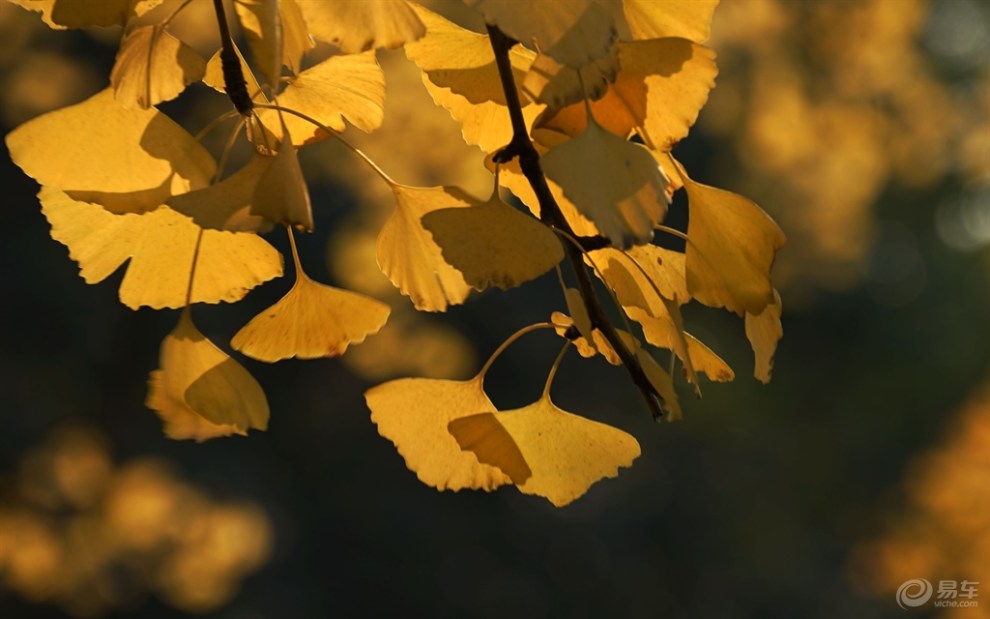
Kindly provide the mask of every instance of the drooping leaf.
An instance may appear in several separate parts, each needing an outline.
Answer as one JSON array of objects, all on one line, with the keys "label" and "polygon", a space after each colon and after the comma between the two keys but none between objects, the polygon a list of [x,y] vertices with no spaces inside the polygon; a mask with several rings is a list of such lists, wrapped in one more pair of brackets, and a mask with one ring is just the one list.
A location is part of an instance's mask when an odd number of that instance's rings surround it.
[{"label": "drooping leaf", "polygon": [[593,222],[598,229],[618,248],[650,242],[654,226],[661,221],[666,211],[666,180],[660,172],[653,157],[644,148],[611,133],[592,120],[581,134],[548,151],[540,160],[546,176],[558,183],[577,210]]},{"label": "drooping leaf", "polygon": [[410,298],[417,309],[427,311],[445,311],[449,303],[457,305],[465,300],[471,289],[461,272],[446,262],[439,247],[421,221],[428,213],[447,208],[469,206],[473,201],[454,188],[436,187],[424,188],[394,185],[392,189],[396,200],[396,209],[381,229],[377,243],[377,259],[382,270],[402,293]]},{"label": "drooping leaf", "polygon": [[11,2],[33,11],[41,12],[43,21],[53,29],[72,28],[86,28],[96,26],[107,26],[124,25],[132,18],[140,16],[164,2],[163,0],[11,0]]},{"label": "drooping leaf", "polygon": [[[164,340],[160,353],[160,370],[152,374],[147,404],[158,412],[166,424],[166,434],[173,438],[194,438],[198,440],[235,433],[246,434],[249,429],[267,430],[269,409],[264,392],[255,380],[245,369],[203,336],[191,320],[190,314],[188,310],[182,312],[178,325]],[[196,420],[194,416],[202,417],[206,423]]]},{"label": "drooping leaf", "polygon": [[618,20],[620,36],[623,40],[640,40],[670,37],[678,37],[701,43],[708,39],[713,12],[720,0],[621,0],[625,20]]},{"label": "drooping leaf", "polygon": [[755,354],[755,369],[754,374],[757,379],[764,383],[770,383],[773,364],[773,358],[778,343],[783,335],[783,331],[780,319],[782,310],[780,295],[774,289],[774,301],[765,307],[763,311],[757,315],[747,313],[745,319],[745,332]]},{"label": "drooping leaf", "polygon": [[300,231],[312,232],[314,226],[309,193],[296,150],[289,141],[284,142],[270,164],[262,173],[252,197],[251,213],[262,217],[270,222],[289,225]]},{"label": "drooping leaf", "polygon": [[[383,73],[372,51],[361,54],[333,56],[289,79],[288,85],[277,97],[280,106],[305,114],[333,131],[342,132],[346,129],[345,120],[362,131],[370,132],[379,127],[383,121],[385,88]],[[286,126],[294,144],[299,146],[328,138],[324,131],[304,119],[288,113],[280,114],[275,110],[263,109],[258,114],[265,127],[275,136],[282,136],[282,122]]]},{"label": "drooping leaf", "polygon": [[591,485],[603,478],[617,476],[620,467],[629,467],[640,454],[640,447],[635,438],[619,429],[572,414],[555,406],[546,393],[540,400],[523,408],[498,413],[486,412],[454,419],[449,425],[450,432],[462,448],[475,454],[479,461],[505,470],[520,470],[520,459],[532,473],[516,486],[524,493],[542,496],[558,507],[567,505],[587,492]]},{"label": "drooping leaf", "polygon": [[187,85],[203,78],[206,68],[206,61],[190,47],[175,37],[161,26],[143,26],[128,33],[122,42],[110,78],[116,100],[124,109],[140,108],[145,109],[161,102],[170,100],[181,94]]},{"label": "drooping leaf", "polygon": [[510,482],[510,478],[499,469],[479,462],[472,453],[463,451],[447,428],[451,421],[465,416],[494,411],[495,407],[488,398],[479,377],[468,381],[459,381],[409,378],[390,381],[367,391],[365,395],[372,419],[381,435],[393,443],[406,463],[422,482],[441,490],[449,489],[455,491],[466,488],[490,490]]},{"label": "drooping leaf", "polygon": [[687,368],[689,360],[691,368],[697,373],[703,373],[711,380],[717,382],[728,382],[734,380],[734,372],[728,364],[702,342],[689,333],[681,331],[684,343],[682,346],[677,324],[667,316],[657,317],[637,307],[630,307],[625,309],[628,317],[641,325],[646,339],[652,345],[674,351]]},{"label": "drooping leaf", "polygon": [[282,274],[281,254],[255,234],[204,230],[187,217],[165,206],[144,214],[114,215],[98,205],[73,200],[64,192],[51,188],[43,188],[39,194],[43,213],[52,227],[52,238],[67,246],[70,257],[80,265],[80,274],[87,283],[98,283],[115,271],[125,262],[130,260],[119,291],[121,302],[128,307],[177,308],[185,305],[194,258],[196,265],[191,294],[191,303],[236,302],[252,288]]},{"label": "drooping leaf", "polygon": [[614,80],[619,68],[618,48],[613,48],[609,53],[594,61],[577,69],[559,63],[546,54],[538,54],[522,82],[522,90],[534,101],[545,104],[551,109],[559,109],[571,104],[584,101],[586,97],[592,100],[597,99],[604,95],[610,82]]},{"label": "drooping leaf", "polygon": [[[590,252],[587,259],[603,272],[607,270],[612,262],[629,267],[623,269],[629,277],[617,277],[608,282],[613,287],[623,305],[640,307],[649,310],[660,309],[655,302],[651,304],[648,300],[655,295],[650,282],[654,284],[662,295],[669,299],[677,299],[678,303],[683,305],[691,299],[687,289],[685,270],[685,254],[650,244],[633,247],[627,250],[628,257],[623,256],[621,251],[613,248],[607,248]],[[631,266],[630,259],[635,260],[642,270]]]},{"label": "drooping leaf", "polygon": [[265,172],[272,164],[276,158],[255,153],[251,160],[239,170],[220,182],[201,189],[170,198],[166,203],[169,207],[189,217],[202,228],[235,232],[247,232],[266,233],[272,229],[274,224],[253,209],[253,201],[257,187]]},{"label": "drooping leaf", "polygon": [[263,361],[273,362],[289,358],[308,359],[343,355],[349,345],[361,343],[367,336],[380,330],[387,320],[390,310],[387,305],[363,295],[321,284],[309,278],[297,262],[296,281],[291,290],[275,304],[259,313],[233,337],[231,344],[235,349],[250,357]]},{"label": "drooping leaf", "polygon": [[375,0],[370,2],[366,0],[296,0],[313,37],[337,45],[344,53],[351,54],[377,48],[395,48],[420,38],[424,33],[424,26],[406,0]]},{"label": "drooping leaf", "polygon": [[[281,76],[284,57],[283,50],[283,32],[280,7],[281,0],[235,0],[234,7],[241,27],[245,34],[252,52],[252,57],[268,84],[277,85]],[[297,65],[301,59],[301,53],[295,61]]]},{"label": "drooping leaf", "polygon": [[683,415],[678,396],[674,387],[672,377],[660,366],[649,352],[641,348],[636,351],[637,358],[648,379],[656,391],[663,399],[662,407],[667,421],[674,421],[682,419]]},{"label": "drooping leaf", "polygon": [[688,289],[699,302],[712,307],[724,307],[739,314],[748,313],[759,315],[774,299],[770,273],[775,255],[785,242],[785,236],[775,222],[756,204],[739,195],[695,182],[684,174],[684,182],[689,204],[688,242],[686,249],[686,278]]},{"label": "drooping leaf", "polygon": [[76,199],[101,204],[113,213],[139,213],[156,208],[171,196],[207,186],[214,172],[216,163],[206,150],[184,129],[158,110],[124,109],[114,101],[113,89],[108,88],[79,104],[51,112],[23,124],[8,135],[6,141],[13,161],[27,174],[44,186],[60,189]]},{"label": "drooping leaf", "polygon": [[439,209],[426,214],[421,221],[440,248],[445,261],[460,271],[468,284],[480,291],[492,286],[508,289],[540,276],[563,259],[563,250],[558,239],[551,229],[532,217],[524,214],[504,203],[495,192],[488,202],[464,208]]},{"label": "drooping leaf", "polygon": [[533,49],[537,49],[563,64],[576,68],[583,66],[607,54],[617,36],[614,16],[610,9],[597,0],[569,0],[565,2],[547,2],[543,0],[465,0],[466,4],[476,9],[484,16],[487,23],[497,25],[499,29],[510,37]]},{"label": "drooping leaf", "polygon": [[[667,38],[618,44],[620,72],[603,97],[590,103],[595,119],[605,128],[618,136],[629,136],[633,130],[640,129],[652,147],[661,151],[669,150],[689,132],[714,85],[716,70],[713,51],[683,39]],[[572,136],[579,135],[588,123],[583,101],[545,114],[536,121],[536,126]]]},{"label": "drooping leaf", "polygon": [[[506,145],[512,137],[512,129],[495,59],[488,37],[462,28],[439,15],[417,6],[416,13],[427,27],[427,34],[420,40],[406,45],[405,53],[423,72],[424,83],[433,100],[445,109],[461,124],[463,137],[467,143],[478,145],[484,152],[492,152]],[[533,53],[517,46],[510,50],[509,56],[515,83],[520,85],[535,57]],[[525,94],[519,93],[523,116],[529,127],[544,107],[534,104]]]}]

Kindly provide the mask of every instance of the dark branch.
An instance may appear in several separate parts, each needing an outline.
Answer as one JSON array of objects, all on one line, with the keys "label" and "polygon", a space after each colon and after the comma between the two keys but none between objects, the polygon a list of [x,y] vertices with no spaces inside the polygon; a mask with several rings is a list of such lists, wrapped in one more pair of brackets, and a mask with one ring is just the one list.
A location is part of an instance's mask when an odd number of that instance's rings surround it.
[{"label": "dark branch", "polygon": [[[502,163],[518,157],[521,170],[535,193],[540,207],[540,218],[546,224],[573,236],[573,231],[563,215],[550,190],[540,165],[538,152],[529,137],[513,75],[508,52],[516,42],[506,36],[495,26],[487,25],[488,31],[510,116],[513,133],[510,143],[495,155],[494,161]],[[634,383],[640,390],[654,418],[658,419],[663,416],[664,400],[652,385],[635,356],[631,353],[610,322],[598,299],[588,272],[585,268],[582,251],[573,244],[562,240],[562,244],[577,279],[578,287],[593,327],[600,329],[606,339],[616,352]],[[607,247],[607,239],[603,239],[605,244],[593,248]],[[582,237],[594,240],[603,237]]]},{"label": "dark branch", "polygon": [[248,116],[253,109],[253,102],[248,92],[239,57],[236,52],[230,33],[224,7],[223,0],[214,0],[214,6],[219,28],[222,47],[221,52],[221,62],[224,79],[225,90],[234,106],[241,115]]}]

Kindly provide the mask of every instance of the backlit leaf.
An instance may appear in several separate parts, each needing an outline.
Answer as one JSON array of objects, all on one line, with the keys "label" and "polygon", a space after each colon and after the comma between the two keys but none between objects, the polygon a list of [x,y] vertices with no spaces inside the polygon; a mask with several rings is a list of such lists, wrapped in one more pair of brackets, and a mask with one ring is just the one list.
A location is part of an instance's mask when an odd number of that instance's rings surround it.
[{"label": "backlit leaf", "polygon": [[782,306],[779,294],[774,289],[774,301],[765,307],[763,311],[757,315],[747,313],[745,317],[745,332],[755,354],[755,377],[763,383],[770,383],[773,364],[773,358],[777,345],[783,334],[782,326],[780,321]]},{"label": "backlit leaf", "polygon": [[259,313],[232,338],[231,346],[244,354],[262,361],[273,362],[288,358],[308,359],[341,356],[350,344],[359,344],[370,334],[377,332],[385,323],[390,311],[387,305],[360,294],[324,285],[310,279],[297,265],[296,282],[290,291],[275,304]]},{"label": "backlit leaf", "polygon": [[[221,93],[225,93],[226,90],[222,66],[221,51],[223,50],[218,50],[208,61],[202,81],[207,85]],[[261,87],[256,78],[252,70],[235,44],[234,49],[239,60],[242,72],[246,82],[248,94],[256,99],[264,96],[261,92]]]},{"label": "backlit leaf", "polygon": [[187,217],[165,206],[144,214],[114,215],[98,205],[73,200],[63,192],[52,188],[43,188],[39,194],[43,212],[52,227],[52,238],[67,246],[70,257],[80,265],[80,274],[87,283],[101,282],[130,258],[119,292],[121,302],[128,307],[177,308],[185,305],[194,256],[198,255],[191,293],[191,303],[237,302],[253,287],[282,274],[281,256],[273,247],[255,234],[203,230]]},{"label": "backlit leaf", "polygon": [[667,421],[675,421],[683,418],[682,410],[679,404],[679,399],[673,384],[673,379],[656,361],[645,349],[638,349],[636,353],[639,363],[651,384],[664,401],[662,407]]},{"label": "backlit leaf", "polygon": [[138,213],[157,208],[169,197],[207,186],[215,169],[214,159],[187,131],[156,109],[124,109],[114,101],[113,90],[109,88],[78,104],[51,112],[27,122],[8,134],[6,141],[13,161],[41,185],[61,189],[76,199],[101,204],[114,213]]},{"label": "backlit leaf", "polygon": [[84,28],[96,26],[104,26],[125,25],[129,19],[143,14],[161,4],[165,0],[10,0],[15,4],[33,11],[41,12],[43,21],[53,28]]},{"label": "backlit leaf", "polygon": [[604,95],[610,82],[614,80],[619,68],[619,59],[617,49],[613,48],[611,52],[592,62],[577,69],[560,64],[546,54],[538,54],[522,82],[522,89],[534,101],[545,104],[551,109],[559,109],[573,103],[581,102],[586,98],[597,99]]},{"label": "backlit leaf", "polygon": [[[246,434],[248,429],[268,429],[269,407],[263,390],[247,371],[205,337],[195,326],[187,310],[182,312],[178,325],[165,339],[160,350],[160,370],[152,375],[147,404],[159,412],[166,424],[166,433],[173,438],[195,438],[199,440],[233,433]],[[197,422],[189,416],[201,416],[207,423]]]},{"label": "backlit leaf", "polygon": [[713,12],[720,0],[622,0],[623,10],[625,18],[624,23],[620,20],[620,37],[626,40],[654,39],[668,37],[678,37],[701,43],[708,39]]},{"label": "backlit leaf", "polygon": [[239,170],[220,182],[201,189],[170,198],[166,203],[169,207],[193,219],[196,224],[203,228],[236,232],[251,232],[264,233],[270,231],[273,226],[271,222],[253,210],[253,201],[260,179],[276,158],[255,153],[251,160]]},{"label": "backlit leaf", "polygon": [[505,204],[495,193],[488,202],[464,208],[439,209],[423,216],[422,222],[440,248],[445,261],[460,271],[468,284],[478,290],[483,290],[490,286],[496,286],[503,289],[512,288],[543,274],[563,259],[563,250],[557,237],[549,228],[537,220]]},{"label": "backlit leaf", "polygon": [[417,309],[427,311],[445,311],[449,303],[457,305],[465,300],[471,289],[460,272],[445,261],[440,248],[422,224],[422,218],[430,212],[453,207],[465,207],[472,203],[468,196],[452,188],[437,187],[425,188],[394,185],[392,189],[396,200],[396,209],[381,229],[377,243],[377,259],[382,270],[402,293],[410,298]]},{"label": "backlit leaf", "polygon": [[200,80],[205,75],[206,61],[190,47],[159,26],[145,26],[132,30],[122,41],[110,78],[116,101],[124,108],[147,108],[161,102],[170,100],[178,96],[188,84]]},{"label": "backlit leaf", "polygon": [[[234,8],[252,51],[252,57],[268,84],[277,85],[280,77],[283,63],[283,42],[280,9],[281,0],[235,0]],[[297,66],[301,58],[301,53],[295,61]]]},{"label": "backlit leaf", "polygon": [[318,39],[335,44],[345,53],[351,54],[380,47],[395,48],[419,38],[424,34],[424,26],[406,0],[296,0],[313,36]]},{"label": "backlit leaf", "polygon": [[[501,164],[499,178],[501,185],[509,190],[525,204],[536,217],[540,218],[540,209],[538,200],[528,180],[522,173],[517,158],[509,162]],[[579,236],[595,236],[601,233],[588,218],[581,214],[571,201],[565,196],[562,187],[551,179],[546,179],[549,188],[562,214],[574,233]],[[538,151],[545,153],[547,149],[538,144],[534,144]],[[486,165],[493,169],[495,165],[486,159]]]},{"label": "backlit leaf", "polygon": [[653,228],[663,217],[666,211],[666,182],[652,156],[642,147],[613,134],[592,121],[580,135],[546,152],[540,160],[545,174],[561,186],[565,194],[581,213],[587,217],[617,248],[650,242],[653,236]]},{"label": "backlit leaf", "polygon": [[441,490],[458,490],[466,488],[490,490],[510,482],[510,478],[499,469],[479,462],[473,453],[463,451],[447,429],[450,422],[461,417],[496,410],[482,388],[481,376],[468,381],[458,381],[409,378],[390,381],[367,391],[365,395],[372,419],[381,435],[393,442],[408,466],[422,482]]},{"label": "backlit leaf", "polygon": [[484,16],[487,23],[497,25],[502,32],[532,49],[537,49],[563,64],[576,68],[583,66],[606,54],[617,37],[614,17],[610,9],[597,0],[570,0],[563,2],[547,2],[543,0],[465,0],[466,4],[476,9]]},{"label": "backlit leaf", "polygon": [[506,470],[520,470],[520,459],[532,473],[523,483],[515,482],[521,492],[545,497],[556,506],[563,506],[582,496],[594,483],[603,478],[617,476],[620,467],[629,467],[640,454],[640,447],[635,438],[619,429],[566,412],[555,406],[546,394],[538,401],[523,408],[498,413],[486,412],[453,420],[449,425],[450,432],[462,448],[474,453],[479,461]]},{"label": "backlit leaf", "polygon": [[691,334],[682,331],[684,343],[682,347],[676,323],[668,317],[656,317],[639,308],[631,307],[626,309],[627,316],[641,325],[647,342],[655,346],[674,351],[687,368],[687,359],[695,373],[703,373],[711,380],[717,382],[728,382],[734,380],[734,372],[728,364],[703,343]]},{"label": "backlit leaf", "polygon": [[262,217],[271,222],[290,225],[298,230],[309,232],[313,231],[313,219],[309,194],[295,147],[288,141],[282,145],[270,164],[262,173],[254,192],[252,199],[251,213]]}]

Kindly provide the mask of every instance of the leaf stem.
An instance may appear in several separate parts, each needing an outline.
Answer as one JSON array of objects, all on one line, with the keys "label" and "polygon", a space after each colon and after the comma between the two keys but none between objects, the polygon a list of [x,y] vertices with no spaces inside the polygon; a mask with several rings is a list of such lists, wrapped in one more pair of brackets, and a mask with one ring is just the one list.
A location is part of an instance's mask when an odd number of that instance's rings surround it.
[{"label": "leaf stem", "polygon": [[[550,190],[540,165],[539,154],[529,137],[513,75],[509,55],[510,48],[516,43],[495,26],[487,25],[488,32],[509,113],[513,136],[509,144],[494,156],[495,162],[506,162],[518,156],[521,170],[535,193],[540,207],[540,217],[547,225],[561,230],[573,236],[573,231],[564,217]],[[590,277],[585,269],[581,251],[568,243],[562,243],[578,282],[579,289],[593,326],[599,328],[618,355],[634,383],[639,389],[654,418],[663,416],[663,398],[652,385],[635,356],[630,352],[609,321],[596,296]]]},{"label": "leaf stem", "polygon": [[483,385],[484,378],[496,359],[512,344],[523,336],[537,330],[556,327],[553,323],[547,322],[542,323],[535,323],[522,328],[511,335],[504,341],[499,346],[488,359],[475,377],[475,380],[480,380]]},{"label": "leaf stem", "polygon": [[549,372],[541,397],[541,399],[548,399],[551,386],[564,356],[572,344],[572,342],[568,340],[558,354]]}]

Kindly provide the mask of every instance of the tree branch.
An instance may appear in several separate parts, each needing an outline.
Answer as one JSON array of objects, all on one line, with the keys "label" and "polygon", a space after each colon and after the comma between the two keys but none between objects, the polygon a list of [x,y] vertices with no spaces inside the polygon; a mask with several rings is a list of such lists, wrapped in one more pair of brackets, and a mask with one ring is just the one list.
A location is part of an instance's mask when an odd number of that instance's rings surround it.
[{"label": "tree branch", "polygon": [[[535,193],[539,204],[541,222],[574,236],[573,231],[563,215],[550,190],[540,165],[538,152],[530,139],[522,112],[522,108],[512,73],[509,51],[516,42],[503,34],[496,26],[488,25],[487,27],[511,121],[513,136],[509,144],[494,155],[494,160],[502,164],[518,156],[521,170]],[[658,419],[663,416],[664,400],[646,376],[637,358],[631,353],[610,322],[597,297],[590,276],[585,268],[582,250],[570,243],[561,241],[577,280],[580,293],[593,327],[599,329],[616,352],[635,385],[639,388],[654,418]]]},{"label": "tree branch", "polygon": [[245,78],[241,66],[240,60],[235,50],[224,9],[223,0],[214,0],[214,7],[218,22],[221,42],[221,62],[224,79],[225,91],[236,109],[241,115],[248,116],[252,112],[253,102],[248,92]]}]

